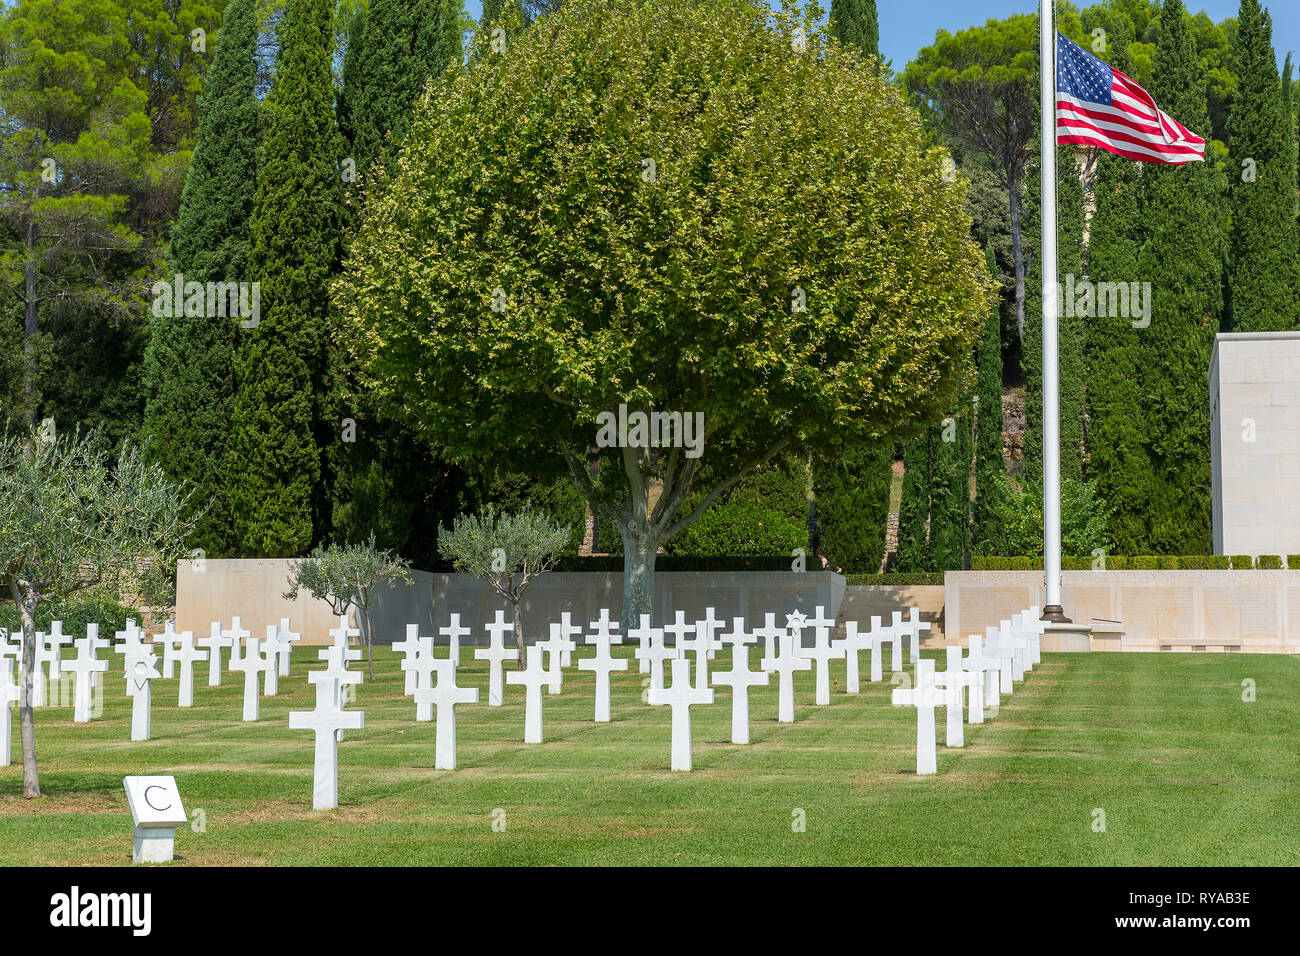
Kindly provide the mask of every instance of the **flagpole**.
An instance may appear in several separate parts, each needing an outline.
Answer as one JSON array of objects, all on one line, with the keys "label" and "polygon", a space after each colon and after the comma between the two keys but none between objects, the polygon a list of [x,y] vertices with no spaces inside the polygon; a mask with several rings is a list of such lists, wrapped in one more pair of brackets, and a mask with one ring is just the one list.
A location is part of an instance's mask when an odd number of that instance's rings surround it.
[{"label": "flagpole", "polygon": [[1054,0],[1040,0],[1041,182],[1042,364],[1044,562],[1046,598],[1042,614],[1042,620],[1067,623],[1060,601],[1061,546],[1060,533],[1060,457],[1058,336],[1059,288],[1057,272],[1056,137],[1055,106],[1056,78],[1055,74],[1056,34],[1054,23]]}]

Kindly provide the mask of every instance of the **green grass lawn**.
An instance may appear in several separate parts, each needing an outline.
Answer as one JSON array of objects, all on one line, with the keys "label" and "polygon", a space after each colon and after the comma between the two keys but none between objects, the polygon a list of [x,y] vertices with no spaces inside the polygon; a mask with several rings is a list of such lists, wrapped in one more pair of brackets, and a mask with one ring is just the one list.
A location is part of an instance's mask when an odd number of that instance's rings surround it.
[{"label": "green grass lawn", "polygon": [[[984,726],[968,726],[964,750],[940,748],[938,776],[914,775],[914,710],[889,706],[889,681],[843,695],[842,671],[830,707],[814,706],[812,673],[798,675],[796,723],[777,724],[775,686],[751,692],[752,745],[730,745],[730,691],[718,688],[716,705],[694,709],[694,772],[669,772],[669,710],[641,703],[642,675],[615,675],[612,724],[593,723],[593,677],[571,669],[560,696],[545,696],[545,743],[523,745],[523,690],[508,685],[505,706],[467,705],[458,709],[459,770],[433,770],[434,724],[415,722],[394,653],[376,650],[377,680],[358,689],[367,724],[340,745],[340,809],[312,811],[313,734],[288,729],[287,711],[310,709],[315,694],[304,678],[316,651],[303,649],[277,698],[263,700],[261,722],[241,724],[242,676],[227,674],[223,688],[206,687],[206,664],[196,668],[195,708],[176,709],[176,680],[154,682],[153,741],[129,742],[130,704],[116,657],[102,717],[87,725],[72,725],[70,707],[36,711],[43,799],[23,801],[20,765],[0,768],[0,864],[129,864],[131,823],[121,780],[127,774],[175,774],[188,810],[206,815],[205,832],[177,831],[177,865],[276,864],[980,864],[1183,865],[1300,864],[1300,660],[1282,656],[1226,654],[1050,654]],[[466,651],[459,681],[486,692],[487,670]],[[1242,681],[1255,681],[1257,701],[1242,702]],[[1105,813],[1105,832],[1094,832],[1095,810]],[[807,822],[803,833],[793,829],[798,810]]]}]

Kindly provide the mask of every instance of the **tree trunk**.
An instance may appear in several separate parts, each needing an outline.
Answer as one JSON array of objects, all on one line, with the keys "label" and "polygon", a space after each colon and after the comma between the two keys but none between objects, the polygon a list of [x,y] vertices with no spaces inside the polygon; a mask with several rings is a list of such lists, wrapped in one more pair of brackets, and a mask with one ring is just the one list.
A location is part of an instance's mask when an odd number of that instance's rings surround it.
[{"label": "tree trunk", "polygon": [[641,614],[650,615],[653,623],[654,607],[654,576],[658,541],[650,535],[648,528],[629,525],[620,529],[624,548],[623,604],[621,618],[622,632],[626,635],[632,628],[639,627]]},{"label": "tree trunk", "polygon": [[373,682],[375,678],[373,661],[372,638],[372,630],[368,608],[368,606],[362,605],[363,631],[366,645],[369,673],[370,680]]},{"label": "tree trunk", "polygon": [[1021,237],[1021,209],[1018,194],[1018,179],[1009,173],[1009,209],[1014,266],[1016,318],[1019,339],[1023,344],[1025,319],[1025,268]]},{"label": "tree trunk", "polygon": [[20,671],[20,731],[23,766],[23,796],[27,799],[40,797],[38,768],[35,747],[33,698],[33,677],[36,664],[34,615],[36,602],[30,588],[20,588],[18,583],[11,578],[10,583],[11,594],[20,613],[22,632],[22,655]]},{"label": "tree trunk", "polygon": [[525,670],[526,656],[526,648],[523,633],[519,600],[517,597],[512,601],[515,639],[518,650],[517,671]]}]

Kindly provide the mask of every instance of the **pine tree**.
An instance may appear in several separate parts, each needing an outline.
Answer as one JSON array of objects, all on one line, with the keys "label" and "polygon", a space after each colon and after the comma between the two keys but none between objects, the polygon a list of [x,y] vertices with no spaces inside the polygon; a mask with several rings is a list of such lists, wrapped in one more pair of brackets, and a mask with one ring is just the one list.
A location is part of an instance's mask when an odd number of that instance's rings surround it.
[{"label": "pine tree", "polygon": [[[1134,328],[1132,318],[1102,313],[1087,321],[1087,391],[1089,426],[1089,476],[1096,479],[1099,497],[1116,508],[1108,526],[1119,554],[1141,554],[1147,552],[1147,502],[1155,480],[1142,424],[1149,403],[1143,397],[1142,336],[1150,331]],[[1092,185],[1096,207],[1090,223],[1089,274],[1093,283],[1136,281],[1138,255],[1146,235],[1138,204],[1141,170],[1138,163],[1107,152],[1100,152]]]},{"label": "pine tree", "polygon": [[1300,303],[1294,252],[1296,248],[1292,144],[1288,118],[1271,41],[1271,18],[1256,0],[1242,0],[1238,21],[1236,57],[1239,86],[1227,121],[1230,147],[1229,184],[1231,223],[1227,285],[1230,306],[1229,325],[1235,331],[1276,331],[1294,328]]},{"label": "pine tree", "polygon": [[[1149,163],[1143,169],[1138,212],[1148,228],[1148,238],[1139,256],[1139,276],[1151,284],[1153,302],[1149,328],[1141,329],[1141,363],[1145,376],[1141,402],[1132,413],[1141,416],[1155,481],[1148,502],[1147,552],[1183,555],[1208,552],[1211,545],[1210,518],[1209,404],[1207,372],[1214,336],[1219,330],[1223,305],[1222,266],[1224,243],[1223,212],[1218,174],[1210,162],[1177,166]],[[1151,94],[1164,110],[1194,132],[1209,130],[1203,65],[1199,60],[1190,21],[1181,0],[1167,0],[1157,25]]]},{"label": "pine tree", "polygon": [[325,0],[290,0],[277,30],[280,46],[274,83],[267,99],[265,133],[259,155],[259,176],[251,225],[253,274],[261,283],[262,312],[259,324],[245,333],[235,356],[239,391],[234,411],[230,464],[236,528],[244,553],[258,556],[299,554],[324,535],[329,515],[321,458],[322,445],[339,439],[340,422],[326,421],[329,363],[327,284],[338,258],[340,144],[334,122],[332,58],[332,5]]},{"label": "pine tree", "polygon": [[[1070,277],[1077,283],[1083,280],[1084,195],[1074,148],[1066,147],[1057,150],[1058,283],[1062,286],[1058,324],[1059,409],[1060,428],[1060,472],[1063,479],[1082,479],[1085,387],[1084,335],[1088,318],[1079,314],[1065,299]],[[1026,294],[1026,325],[1022,366],[1026,389],[1026,429],[1024,439],[1025,472],[1033,481],[1042,481],[1042,267],[1039,251],[1041,247],[1041,178],[1036,147],[1026,179],[1026,238],[1031,257]]]},{"label": "pine tree", "polygon": [[[974,511],[974,535],[976,542],[987,537],[989,523],[993,520],[995,497],[1002,486],[997,477],[1005,474],[1002,437],[1003,425],[1002,392],[1003,377],[1000,304],[995,302],[985,323],[977,354],[977,400],[975,456],[976,492]],[[996,281],[998,277],[998,268],[992,242],[986,247],[986,259],[991,277]]]},{"label": "pine tree", "polygon": [[[249,282],[249,223],[256,180],[257,99],[255,95],[257,24],[253,0],[229,0],[198,105],[198,134],[167,256],[169,275],[182,274],[186,282]],[[143,363],[147,400],[143,430],[159,463],[171,479],[192,482],[196,499],[208,505],[189,543],[216,558],[234,547],[226,455],[230,437],[230,410],[235,391],[234,358],[237,318],[181,315],[151,318],[152,337]]]},{"label": "pine tree", "polygon": [[879,56],[879,32],[876,0],[832,0],[830,18],[832,34],[842,43],[857,47],[865,56]]}]

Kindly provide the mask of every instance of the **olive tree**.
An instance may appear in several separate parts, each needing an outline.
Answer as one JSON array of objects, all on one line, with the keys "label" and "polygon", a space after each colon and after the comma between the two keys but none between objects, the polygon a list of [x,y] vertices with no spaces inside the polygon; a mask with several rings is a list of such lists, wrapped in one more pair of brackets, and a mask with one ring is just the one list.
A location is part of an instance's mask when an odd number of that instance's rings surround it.
[{"label": "olive tree", "polygon": [[490,504],[481,516],[463,514],[455,520],[451,529],[440,534],[438,545],[441,554],[452,562],[457,571],[473,574],[487,581],[496,593],[512,606],[515,638],[519,651],[518,668],[523,669],[525,662],[525,647],[520,610],[521,599],[532,580],[554,566],[570,537],[570,530],[555,523],[543,512],[527,506],[517,513],[497,513]]},{"label": "olive tree", "polygon": [[364,217],[334,294],[344,343],[365,384],[449,458],[470,469],[501,458],[542,481],[565,474],[597,514],[617,526],[625,555],[623,623],[651,611],[656,552],[746,475],[790,447],[834,457],[845,448],[878,446],[915,427],[940,420],[966,385],[970,352],[991,296],[980,250],[970,240],[964,180],[946,175],[942,151],[927,148],[920,118],[868,60],[823,34],[814,13],[747,0],[571,0],[497,50],[478,36],[468,71],[436,80],[417,105],[409,139],[392,172],[370,186]]},{"label": "olive tree", "polygon": [[333,543],[315,548],[307,557],[290,562],[288,576],[291,588],[283,595],[286,600],[296,600],[301,590],[307,590],[314,598],[328,602],[336,615],[344,616],[351,607],[361,611],[369,674],[374,679],[372,633],[370,610],[375,586],[400,582],[408,586],[413,585],[408,562],[391,552],[376,548],[373,532],[367,541],[354,545]]},{"label": "olive tree", "polygon": [[0,433],[0,582],[16,605],[21,624],[20,715],[24,798],[40,797],[35,740],[32,691],[36,649],[35,612],[42,602],[61,599],[80,591],[97,590],[116,599],[127,595],[169,605],[176,559],[182,556],[195,519],[186,487],[169,479],[160,467],[147,461],[140,447],[125,443],[115,457],[94,432],[47,440],[34,432],[26,435]]}]

